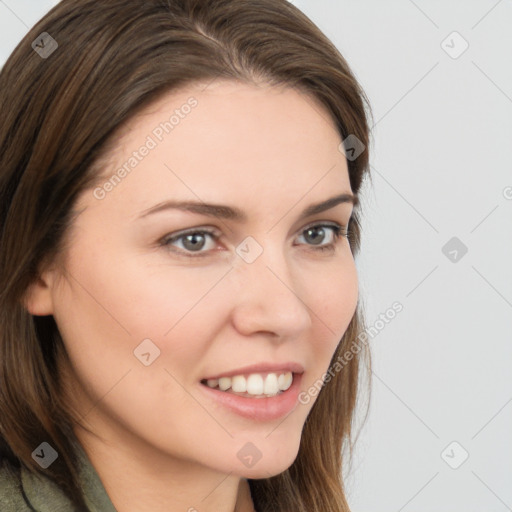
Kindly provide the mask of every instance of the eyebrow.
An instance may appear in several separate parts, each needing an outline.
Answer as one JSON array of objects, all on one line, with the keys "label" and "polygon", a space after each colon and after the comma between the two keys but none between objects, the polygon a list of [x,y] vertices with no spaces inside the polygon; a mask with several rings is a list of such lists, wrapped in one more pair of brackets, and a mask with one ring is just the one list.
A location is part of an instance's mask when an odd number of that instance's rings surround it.
[{"label": "eyebrow", "polygon": [[[191,201],[171,201],[163,202],[149,209],[142,212],[139,218],[143,218],[149,215],[171,209],[175,209],[222,219],[231,220],[239,222],[247,222],[247,214],[239,208],[223,205]],[[358,196],[348,193],[343,193],[318,203],[313,204],[305,208],[300,215],[300,219],[317,214],[330,209],[342,203],[348,203],[356,206],[359,202]]]}]

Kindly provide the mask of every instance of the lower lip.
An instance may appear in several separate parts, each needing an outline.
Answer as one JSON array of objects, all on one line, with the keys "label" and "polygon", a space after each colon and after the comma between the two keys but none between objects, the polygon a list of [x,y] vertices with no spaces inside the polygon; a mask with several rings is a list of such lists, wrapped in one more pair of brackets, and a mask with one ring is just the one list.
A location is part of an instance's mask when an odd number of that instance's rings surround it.
[{"label": "lower lip", "polygon": [[239,415],[253,420],[262,421],[268,421],[278,419],[290,413],[295,407],[298,402],[298,398],[302,374],[294,374],[292,385],[285,391],[276,396],[264,398],[251,398],[239,396],[232,393],[221,391],[217,389],[210,388],[206,385],[200,384],[207,396],[223,406]]}]

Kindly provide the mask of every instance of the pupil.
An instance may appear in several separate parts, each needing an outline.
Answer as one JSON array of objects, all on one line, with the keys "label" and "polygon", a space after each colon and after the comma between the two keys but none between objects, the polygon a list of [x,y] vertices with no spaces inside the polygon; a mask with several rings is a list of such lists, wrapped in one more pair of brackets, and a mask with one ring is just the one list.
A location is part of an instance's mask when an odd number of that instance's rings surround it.
[{"label": "pupil", "polygon": [[186,236],[184,239],[184,243],[183,244],[185,248],[192,250],[196,250],[201,249],[204,245],[205,241],[205,237],[203,235],[199,234],[191,234]]},{"label": "pupil", "polygon": [[306,238],[313,244],[317,245],[321,243],[325,235],[324,229],[322,228],[309,228],[306,232]]}]

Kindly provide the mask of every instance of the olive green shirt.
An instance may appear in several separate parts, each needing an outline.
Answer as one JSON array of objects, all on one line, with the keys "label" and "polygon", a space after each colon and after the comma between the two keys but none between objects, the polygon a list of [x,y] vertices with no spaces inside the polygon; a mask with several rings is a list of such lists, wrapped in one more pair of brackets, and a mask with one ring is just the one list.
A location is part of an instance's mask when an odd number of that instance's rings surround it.
[{"label": "olive green shirt", "polygon": [[[34,474],[23,468],[16,470],[8,464],[0,462],[0,512],[75,512],[75,508],[67,497],[59,487],[47,478]],[[97,473],[83,450],[78,448],[80,465],[79,472],[86,503],[90,512],[117,512],[114,507]]]}]

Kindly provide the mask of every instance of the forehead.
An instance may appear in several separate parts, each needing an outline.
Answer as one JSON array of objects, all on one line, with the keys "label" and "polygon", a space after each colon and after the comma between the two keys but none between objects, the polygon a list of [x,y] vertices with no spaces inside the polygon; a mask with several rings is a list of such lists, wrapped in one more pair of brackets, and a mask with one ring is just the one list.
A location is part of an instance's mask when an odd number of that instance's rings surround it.
[{"label": "forehead", "polygon": [[173,198],[212,201],[239,200],[250,207],[256,196],[261,207],[271,208],[284,200],[297,202],[307,193],[312,199],[323,198],[327,192],[351,192],[345,155],[339,150],[341,139],[329,112],[314,98],[294,88],[244,84],[230,81],[217,81],[209,85],[195,84],[167,94],[141,112],[123,127],[109,156],[109,163],[102,170],[98,184],[112,182],[105,200],[124,203],[132,209],[150,207],[152,202]]}]

